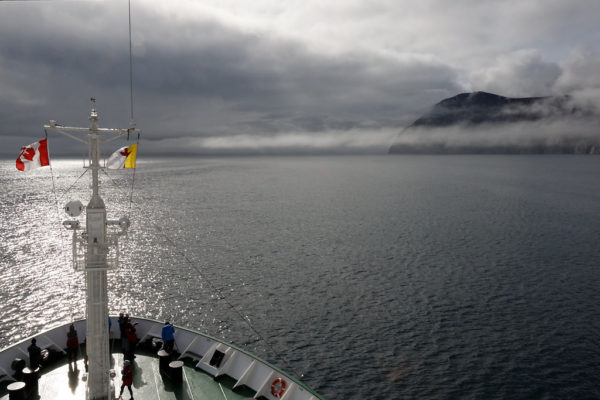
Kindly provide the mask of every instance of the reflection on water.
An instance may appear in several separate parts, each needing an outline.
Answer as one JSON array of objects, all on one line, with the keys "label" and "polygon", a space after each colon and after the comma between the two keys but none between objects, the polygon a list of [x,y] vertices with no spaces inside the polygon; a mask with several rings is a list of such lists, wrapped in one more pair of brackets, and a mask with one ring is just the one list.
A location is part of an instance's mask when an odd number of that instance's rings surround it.
[{"label": "reflection on water", "polygon": [[[101,189],[111,220],[131,212],[132,228],[121,244],[121,268],[109,273],[110,310],[169,321],[218,336],[242,346],[294,374],[328,398],[600,398],[593,371],[600,362],[600,348],[596,340],[600,305],[597,237],[600,229],[598,157],[448,157],[348,157],[181,159],[140,160],[132,206],[128,197],[132,171],[110,171],[110,178],[101,173]],[[84,176],[64,195],[82,173],[81,161],[56,161],[53,168],[58,200],[58,208],[48,167],[26,174],[14,170],[14,161],[0,162],[1,207],[0,345],[5,346],[50,326],[84,316],[85,286],[82,274],[72,271],[70,236],[60,223],[67,218],[60,209],[69,200],[89,201],[89,178]],[[248,327],[240,315],[251,321],[255,331]]]}]

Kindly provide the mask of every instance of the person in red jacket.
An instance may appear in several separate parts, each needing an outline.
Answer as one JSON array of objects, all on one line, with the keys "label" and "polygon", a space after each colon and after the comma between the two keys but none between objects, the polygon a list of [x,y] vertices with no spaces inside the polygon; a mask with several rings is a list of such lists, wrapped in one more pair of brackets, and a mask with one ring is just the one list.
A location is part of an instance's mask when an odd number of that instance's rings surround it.
[{"label": "person in red jacket", "polygon": [[135,353],[136,345],[138,340],[135,327],[138,323],[133,323],[129,320],[126,325],[126,335],[128,343],[128,350],[126,353],[124,358],[132,361],[135,357]]},{"label": "person in red jacket", "polygon": [[120,390],[119,399],[121,399],[125,387],[127,387],[130,393],[132,400],[133,400],[133,394],[131,386],[133,379],[133,372],[130,360],[125,360],[123,364],[123,369],[121,370],[122,378],[122,384]]},{"label": "person in red jacket", "polygon": [[67,336],[67,352],[69,367],[71,367],[71,362],[75,363],[75,368],[77,368],[76,360],[77,358],[77,354],[79,346],[78,336],[73,324],[71,324],[68,331]]}]

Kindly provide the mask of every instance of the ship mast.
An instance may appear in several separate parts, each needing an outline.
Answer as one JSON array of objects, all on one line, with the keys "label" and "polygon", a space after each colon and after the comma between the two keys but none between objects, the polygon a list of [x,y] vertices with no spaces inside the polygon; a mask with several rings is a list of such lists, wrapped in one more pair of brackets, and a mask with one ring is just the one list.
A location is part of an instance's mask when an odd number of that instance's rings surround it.
[{"label": "ship mast", "polygon": [[[127,129],[115,129],[99,128],[99,120],[96,108],[91,109],[89,128],[69,127],[62,126],[53,121],[44,128],[54,130],[62,134],[89,145],[89,163],[85,168],[91,170],[92,178],[92,196],[87,206],[85,227],[81,226],[78,220],[63,221],[63,225],[68,229],[73,231],[73,265],[75,270],[85,272],[86,288],[86,348],[88,359],[87,400],[106,400],[114,397],[114,388],[111,389],[110,372],[107,271],[117,267],[119,254],[118,237],[126,233],[130,221],[125,217],[118,220],[108,220],[105,205],[99,193],[99,171],[103,169],[100,163],[100,143],[115,140],[129,133],[137,132],[133,124]],[[71,201],[65,207],[65,211],[72,217],[78,217],[84,206],[78,201]],[[86,141],[68,132],[69,131],[88,131]],[[102,141],[102,133],[117,133],[117,136]],[[120,227],[115,231],[114,227]]]},{"label": "ship mast", "polygon": [[92,196],[86,208],[87,246],[87,260],[85,269],[87,297],[86,308],[86,329],[87,335],[86,348],[89,368],[88,385],[88,399],[108,399],[109,392],[105,394],[104,388],[109,388],[109,374],[110,364],[109,360],[108,313],[107,272],[106,219],[106,209],[103,201],[99,194],[98,182],[99,162],[99,145],[98,116],[96,110],[92,109],[90,120],[90,157],[92,177]]}]

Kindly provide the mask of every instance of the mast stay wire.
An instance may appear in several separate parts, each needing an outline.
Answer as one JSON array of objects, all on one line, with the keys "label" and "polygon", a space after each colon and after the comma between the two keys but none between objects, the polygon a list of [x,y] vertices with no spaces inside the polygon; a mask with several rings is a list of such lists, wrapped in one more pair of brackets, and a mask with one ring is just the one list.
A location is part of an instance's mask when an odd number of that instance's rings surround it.
[{"label": "mast stay wire", "polygon": [[[284,357],[268,342],[264,336],[260,334],[247,317],[244,316],[223,294],[200,270],[196,264],[190,260],[187,256],[176,244],[172,239],[167,236],[157,224],[152,223],[153,227],[178,251],[183,258],[198,274],[210,287],[213,292],[217,294],[219,299],[225,301],[230,308],[235,312],[240,319],[244,321],[253,333],[269,348],[273,351],[278,358],[284,360],[291,368],[291,363]],[[134,107],[133,84],[133,65],[132,48],[131,25],[131,0],[128,0],[129,32],[129,46],[130,98],[130,127],[134,127]],[[129,203],[128,216],[130,216],[132,203],[132,199],[134,188],[136,167],[134,166],[131,187],[129,195]],[[122,191],[109,174],[103,169],[104,172],[118,189]],[[140,133],[138,132],[136,144],[139,146]],[[296,370],[294,372],[297,376],[301,377]]]},{"label": "mast stay wire", "polygon": [[79,180],[80,179],[88,172],[88,169],[86,169],[75,181],[60,197],[60,199],[64,198],[75,185]]},{"label": "mast stay wire", "polygon": [[[247,317],[243,315],[241,311],[236,308],[235,305],[224,296],[222,291],[213,284],[200,269],[197,264],[192,261],[185,253],[161,228],[158,224],[151,222],[152,227],[175,249],[188,265],[194,269],[201,279],[207,283],[210,288],[210,290],[218,296],[218,300],[224,301],[233,311],[250,329],[258,338],[261,341],[275,354],[275,356],[287,363],[288,367],[293,371],[295,375],[300,378],[304,375],[297,372],[290,361],[274,348],[263,335],[258,332],[258,331]],[[124,194],[124,192],[113,178],[104,171],[104,172],[119,191]]]},{"label": "mast stay wire", "polygon": [[[130,89],[130,131],[135,128],[134,115],[134,105],[133,82],[133,66],[132,45],[131,12],[131,0],[128,0],[128,23],[129,45],[129,67]],[[133,195],[136,171],[136,165],[134,164],[131,187],[129,197],[129,204],[127,212],[127,216],[131,217],[132,199]],[[137,134],[136,147],[136,159],[139,146],[140,134],[139,130]],[[129,131],[127,137],[129,140]]]},{"label": "mast stay wire", "polygon": [[[128,218],[129,217],[131,216],[132,200],[133,195],[136,172],[137,167],[134,163],[131,186],[129,196],[129,204],[127,214]],[[137,153],[139,149],[140,132],[139,134],[139,131],[137,135],[136,146],[136,158],[137,158]],[[137,163],[137,159],[136,159],[136,163]]]},{"label": "mast stay wire", "polygon": [[[61,224],[57,193],[54,175],[53,171],[52,162],[49,163],[51,173],[52,187],[55,203],[56,213],[60,234],[62,244],[60,252],[63,259],[66,260],[65,253],[65,239],[62,231],[60,228]],[[70,312],[71,322],[73,322],[75,313],[74,309],[75,301],[70,302]],[[67,190],[61,197],[61,199],[66,195],[75,184],[87,171],[87,169]],[[73,293],[72,286],[72,279],[68,279],[68,295],[71,295]],[[48,134],[46,129],[44,129],[44,134],[47,141],[48,142]],[[49,153],[49,144],[47,142],[48,149]],[[44,272],[43,276],[47,275]]]},{"label": "mast stay wire", "polygon": [[[273,351],[278,358],[283,360],[294,370],[289,361],[284,357],[268,342],[264,336],[260,334],[247,317],[242,314],[223,294],[222,291],[212,284],[200,270],[197,265],[188,258],[184,251],[181,250],[172,239],[167,236],[157,224],[152,223],[154,229],[158,231],[180,254],[189,266],[190,265],[209,286],[213,292],[217,294],[219,299],[224,301],[250,329],[255,335]],[[131,0],[128,0],[129,32],[129,65],[130,87],[130,128],[135,126],[134,119],[133,75],[132,39],[131,36]],[[134,166],[131,187],[129,195],[129,203],[128,216],[130,216],[134,188],[136,167]],[[108,176],[118,190],[122,191],[110,175],[103,169],[102,171]],[[140,133],[138,132],[136,144],[139,146]],[[300,378],[302,375],[295,371],[293,371]]]},{"label": "mast stay wire", "polygon": [[[134,117],[133,83],[132,50],[131,27],[131,0],[128,0],[129,40],[129,67],[130,89],[130,129],[135,128]],[[59,227],[61,224],[57,192],[53,170],[51,161],[49,165],[50,166],[52,186],[52,190],[55,202],[56,214]],[[64,193],[60,196],[60,200],[69,193],[69,192],[88,171],[87,168]],[[131,189],[129,196],[129,204],[128,217],[131,210],[132,200],[135,178],[135,169],[134,167]],[[74,315],[73,306],[75,302],[71,302],[71,321],[74,321]],[[64,253],[64,246],[61,246],[61,254],[62,258],[66,259]],[[69,293],[72,293],[71,280],[69,280]],[[47,140],[48,138],[48,133],[46,129],[44,129],[44,135]],[[138,131],[136,144],[139,144],[140,135]],[[61,230],[61,242],[64,242],[64,237]],[[111,180],[113,179],[109,176]]]},{"label": "mast stay wire", "polygon": [[[133,123],[134,119],[134,114],[133,83],[133,67],[132,46],[131,23],[131,0],[128,0],[129,32],[129,66],[130,88],[130,122]],[[138,141],[139,139],[139,133],[138,135]]]},{"label": "mast stay wire", "polygon": [[223,294],[221,290],[218,288],[202,273],[197,264],[190,260],[183,250],[181,250],[173,240],[156,224],[152,223],[154,227],[165,239],[169,243],[173,246],[176,251],[180,253],[181,256],[187,264],[191,266],[202,279],[208,284],[212,291],[218,295],[218,299],[224,301],[233,311],[250,329],[254,333],[275,355],[279,359],[283,360],[299,379],[304,375],[298,373],[287,358],[282,355],[274,346],[270,344],[264,336],[260,334],[251,322],[248,317],[244,316],[241,311],[236,308]]}]

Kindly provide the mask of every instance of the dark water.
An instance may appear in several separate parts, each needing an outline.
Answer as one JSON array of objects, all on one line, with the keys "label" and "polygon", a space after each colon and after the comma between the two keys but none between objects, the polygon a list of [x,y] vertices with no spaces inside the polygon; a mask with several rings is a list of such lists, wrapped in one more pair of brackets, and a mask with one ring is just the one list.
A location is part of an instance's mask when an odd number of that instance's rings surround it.
[{"label": "dark water", "polygon": [[[169,320],[231,340],[296,375],[328,399],[571,399],[600,398],[600,281],[600,158],[580,156],[385,156],[377,157],[330,157],[186,159],[142,160],[137,171],[131,214],[134,226],[123,246],[121,269],[110,273],[111,311]],[[2,346],[34,333],[57,320],[66,321],[84,314],[83,276],[71,271],[69,237],[61,229],[48,168],[26,175],[15,170],[12,161],[2,163],[2,240],[0,336]],[[117,218],[129,211],[128,190],[132,175],[119,172],[102,181],[110,218]],[[81,173],[81,162],[56,162],[53,172],[59,198]],[[87,203],[88,178],[84,176],[58,204],[78,198]],[[250,319],[253,329],[244,323],[240,315]]]}]

